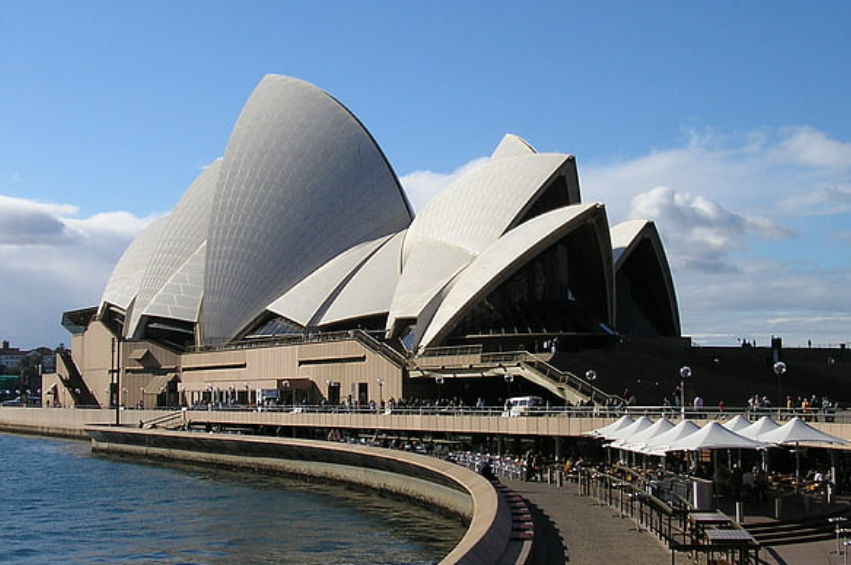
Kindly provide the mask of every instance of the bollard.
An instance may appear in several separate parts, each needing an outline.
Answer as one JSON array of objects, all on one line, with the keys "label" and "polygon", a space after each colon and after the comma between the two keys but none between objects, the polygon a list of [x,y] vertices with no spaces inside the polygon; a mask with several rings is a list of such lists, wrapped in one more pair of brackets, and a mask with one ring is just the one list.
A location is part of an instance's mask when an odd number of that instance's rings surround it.
[{"label": "bollard", "polygon": [[563,483],[564,475],[562,471],[558,471],[557,474],[557,486],[559,487],[563,487]]},{"label": "bollard", "polygon": [[744,518],[744,511],[743,502],[736,502],[735,507],[735,520],[737,524],[742,524],[744,521],[743,516]]},{"label": "bollard", "polygon": [[846,517],[838,516],[828,518],[828,522],[834,526],[836,535],[836,553],[839,554],[841,553],[840,544],[840,535],[843,531],[842,524],[848,520]]},{"label": "bollard", "polygon": [[775,502],[774,518],[778,520],[782,519],[782,499],[776,497]]}]

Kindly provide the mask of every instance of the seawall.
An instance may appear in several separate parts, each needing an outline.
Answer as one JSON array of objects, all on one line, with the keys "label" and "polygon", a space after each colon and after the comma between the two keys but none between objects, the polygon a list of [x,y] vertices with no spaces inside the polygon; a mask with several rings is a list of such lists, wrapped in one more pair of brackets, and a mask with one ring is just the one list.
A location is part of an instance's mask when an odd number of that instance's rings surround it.
[{"label": "seawall", "polygon": [[526,563],[531,555],[531,544],[513,539],[511,509],[489,481],[469,470],[450,462],[406,452],[339,443],[271,437],[212,434],[93,425],[86,428],[95,452],[128,455],[153,459],[168,459],[262,470],[267,470],[357,484],[381,491],[404,496],[428,505],[433,505],[464,518],[470,524],[460,543],[441,561],[440,565],[488,565]]},{"label": "seawall", "polygon": [[[84,428],[89,425],[108,425],[115,422],[116,414],[114,410],[100,409],[68,409],[25,407],[0,407],[0,431],[15,433],[69,438],[85,440],[90,439]],[[121,416],[123,422],[137,422],[162,416],[165,412],[153,410],[135,410],[131,411],[122,411]]]},{"label": "seawall", "polygon": [[[229,434],[210,434],[115,426],[116,412],[112,410],[0,407],[0,432],[62,437],[84,440],[91,438],[93,451],[256,469],[261,469],[352,483],[410,498],[460,516],[468,523],[468,528],[459,544],[441,561],[439,565],[523,565],[530,561],[533,541],[513,536],[513,508],[503,495],[497,492],[489,481],[462,466],[434,458],[406,452],[331,442]],[[133,410],[121,412],[122,422],[148,421],[165,415],[162,411]]]}]

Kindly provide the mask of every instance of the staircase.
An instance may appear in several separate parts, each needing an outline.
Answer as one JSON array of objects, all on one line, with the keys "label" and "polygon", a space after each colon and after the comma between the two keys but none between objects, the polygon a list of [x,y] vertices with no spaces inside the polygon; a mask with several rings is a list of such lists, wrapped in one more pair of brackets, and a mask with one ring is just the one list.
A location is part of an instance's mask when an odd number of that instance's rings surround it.
[{"label": "staircase", "polygon": [[173,430],[185,428],[186,424],[185,412],[181,411],[178,411],[156,417],[140,423],[140,428],[149,429],[155,429],[157,428]]},{"label": "staircase", "polygon": [[619,405],[624,401],[617,396],[609,394],[571,372],[560,370],[532,354],[525,353],[520,366],[524,371],[524,376],[529,380],[554,392],[567,401],[576,404],[589,402],[597,406],[602,406],[614,404]]},{"label": "staircase", "polygon": [[63,385],[73,400],[75,406],[95,407],[99,408],[100,404],[82,377],[71,355],[71,350],[59,350],[57,358],[65,369],[64,374],[60,370],[57,373]]},{"label": "staircase", "polygon": [[745,529],[763,546],[776,546],[797,544],[836,539],[836,531],[834,525],[827,520],[832,517],[850,513],[846,507],[842,511],[828,515],[775,522],[765,522],[745,525]]},{"label": "staircase", "polygon": [[425,374],[438,375],[442,374],[465,375],[463,374],[498,377],[511,373],[547,390],[557,397],[573,405],[586,404],[590,403],[596,406],[621,405],[624,401],[618,396],[606,393],[587,380],[579,377],[571,372],[561,370],[552,365],[542,356],[527,351],[484,353],[479,347],[452,347],[436,348],[410,360],[410,365]]}]

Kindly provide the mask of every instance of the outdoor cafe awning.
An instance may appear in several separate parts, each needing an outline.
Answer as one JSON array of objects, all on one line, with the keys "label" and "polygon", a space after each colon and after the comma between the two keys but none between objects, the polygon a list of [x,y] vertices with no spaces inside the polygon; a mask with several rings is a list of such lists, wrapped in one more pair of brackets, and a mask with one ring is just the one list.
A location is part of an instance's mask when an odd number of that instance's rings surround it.
[{"label": "outdoor cafe awning", "polygon": [[614,439],[609,435],[612,433],[622,429],[634,423],[635,420],[630,415],[623,415],[614,422],[601,428],[590,431],[587,435],[591,435],[608,439]]},{"label": "outdoor cafe awning", "polygon": [[708,449],[728,449],[732,448],[755,449],[767,447],[765,443],[745,437],[726,428],[718,422],[713,421],[707,424],[697,431],[687,436],[677,443],[669,446],[665,451],[692,451]]},{"label": "outdoor cafe awning", "polygon": [[805,422],[800,417],[795,417],[783,425],[771,431],[758,436],[760,441],[781,445],[787,445],[801,443],[816,443],[849,444],[847,440],[821,431]]},{"label": "outdoor cafe awning", "polygon": [[[743,436],[725,427],[718,422],[710,422],[701,427],[690,420],[685,420],[674,426],[656,423],[644,416],[626,426],[606,433],[605,438],[612,440],[612,447],[661,456],[668,452],[739,448],[748,449],[757,449],[767,447],[766,443]],[[659,422],[668,422],[663,419]]]},{"label": "outdoor cafe awning", "polygon": [[666,432],[674,427],[674,423],[666,418],[661,418],[643,430],[632,435],[625,439],[619,439],[612,442],[611,447],[632,451],[643,452],[646,447],[648,442],[654,437]]}]

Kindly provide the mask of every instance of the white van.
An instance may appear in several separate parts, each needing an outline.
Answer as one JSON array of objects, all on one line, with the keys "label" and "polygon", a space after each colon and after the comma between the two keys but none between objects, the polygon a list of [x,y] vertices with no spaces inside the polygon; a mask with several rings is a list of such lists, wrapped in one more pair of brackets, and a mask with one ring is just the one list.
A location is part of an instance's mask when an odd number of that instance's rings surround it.
[{"label": "white van", "polygon": [[502,415],[504,417],[515,417],[535,415],[535,412],[539,411],[544,406],[544,402],[542,398],[537,396],[526,396],[522,397],[514,397],[510,398],[506,401]]}]

